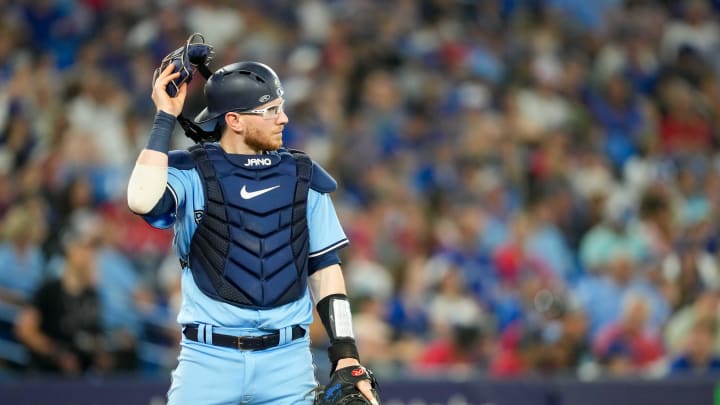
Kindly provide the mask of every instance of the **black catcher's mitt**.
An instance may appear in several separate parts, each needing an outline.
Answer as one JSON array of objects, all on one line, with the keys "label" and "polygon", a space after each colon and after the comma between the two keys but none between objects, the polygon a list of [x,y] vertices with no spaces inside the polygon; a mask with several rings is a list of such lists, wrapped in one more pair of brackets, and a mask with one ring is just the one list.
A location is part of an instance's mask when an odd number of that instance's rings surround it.
[{"label": "black catcher's mitt", "polygon": [[355,386],[359,381],[366,380],[370,382],[372,388],[372,392],[378,404],[380,404],[380,399],[377,390],[377,382],[372,372],[363,366],[349,366],[335,371],[331,376],[329,383],[318,391],[314,403],[316,405],[367,405],[372,404],[365,397]]}]

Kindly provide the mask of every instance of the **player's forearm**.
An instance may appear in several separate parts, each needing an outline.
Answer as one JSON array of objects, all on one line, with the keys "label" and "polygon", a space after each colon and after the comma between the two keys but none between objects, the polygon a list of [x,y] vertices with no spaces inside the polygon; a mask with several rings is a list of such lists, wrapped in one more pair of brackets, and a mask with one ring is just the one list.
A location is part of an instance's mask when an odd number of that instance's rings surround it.
[{"label": "player's forearm", "polygon": [[330,340],[330,346],[328,350],[329,358],[334,370],[348,366],[358,364],[359,357],[352,327],[352,318],[349,302],[347,298],[344,280],[340,266],[335,264],[315,272],[309,279],[318,314],[325,328]]},{"label": "player's forearm", "polygon": [[338,264],[334,264],[323,269],[317,271],[310,276],[309,279],[310,286],[315,304],[316,304],[324,298],[332,294],[346,294],[346,291],[344,279],[341,268]]},{"label": "player's forearm", "polygon": [[135,213],[144,214],[150,212],[163,195],[167,184],[168,154],[170,138],[175,122],[175,117],[160,111],[156,116],[154,124],[146,147],[140,154],[130,177],[127,190],[128,206]]}]

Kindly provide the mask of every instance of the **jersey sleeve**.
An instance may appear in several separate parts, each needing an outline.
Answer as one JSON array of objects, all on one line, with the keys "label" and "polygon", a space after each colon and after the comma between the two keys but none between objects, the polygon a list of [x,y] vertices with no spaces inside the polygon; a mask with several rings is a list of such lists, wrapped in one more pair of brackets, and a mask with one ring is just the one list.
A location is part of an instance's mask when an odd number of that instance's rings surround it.
[{"label": "jersey sleeve", "polygon": [[190,180],[188,176],[188,171],[170,167],[168,170],[168,178],[166,191],[161,199],[149,213],[142,215],[143,218],[147,223],[156,228],[163,229],[169,228],[174,224],[177,217],[182,215],[185,209],[185,204],[187,200],[187,192],[190,188]]},{"label": "jersey sleeve", "polygon": [[308,195],[308,215],[309,241],[309,258],[312,259],[346,246],[349,242],[343,230],[335,210],[329,194],[321,193],[311,189]]}]

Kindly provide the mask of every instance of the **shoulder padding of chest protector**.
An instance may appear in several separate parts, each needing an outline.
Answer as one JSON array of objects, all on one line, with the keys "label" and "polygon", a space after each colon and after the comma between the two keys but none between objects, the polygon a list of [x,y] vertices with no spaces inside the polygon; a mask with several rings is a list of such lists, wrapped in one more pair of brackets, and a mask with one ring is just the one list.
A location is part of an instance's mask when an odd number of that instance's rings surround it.
[{"label": "shoulder padding of chest protector", "polygon": [[[318,163],[312,160],[312,170],[310,182],[310,188],[321,193],[331,193],[337,189],[337,183],[333,177],[323,168]],[[284,154],[286,153],[294,155],[296,159],[300,155],[307,157],[309,160],[309,156],[303,151],[296,149],[281,149],[279,153]]]},{"label": "shoulder padding of chest protector", "polygon": [[337,186],[337,183],[331,175],[320,166],[317,162],[313,161],[312,172],[310,183],[310,188],[321,193],[330,193],[336,190]]},{"label": "shoulder padding of chest protector", "polygon": [[187,170],[191,169],[195,167],[195,162],[191,155],[190,151],[184,150],[173,150],[168,153],[168,166],[181,170]]}]

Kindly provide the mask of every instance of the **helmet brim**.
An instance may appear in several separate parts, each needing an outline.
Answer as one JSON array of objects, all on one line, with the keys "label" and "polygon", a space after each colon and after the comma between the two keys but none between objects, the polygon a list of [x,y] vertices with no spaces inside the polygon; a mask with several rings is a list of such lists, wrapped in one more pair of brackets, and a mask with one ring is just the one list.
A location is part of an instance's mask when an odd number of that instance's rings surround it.
[{"label": "helmet brim", "polygon": [[208,108],[204,108],[194,119],[195,124],[202,124],[208,121],[212,120],[217,117],[215,117],[211,116],[211,114]]},{"label": "helmet brim", "polygon": [[218,118],[220,117],[211,115],[208,108],[203,109],[194,119],[195,124],[199,126],[203,131],[210,132],[214,131],[217,125]]}]

